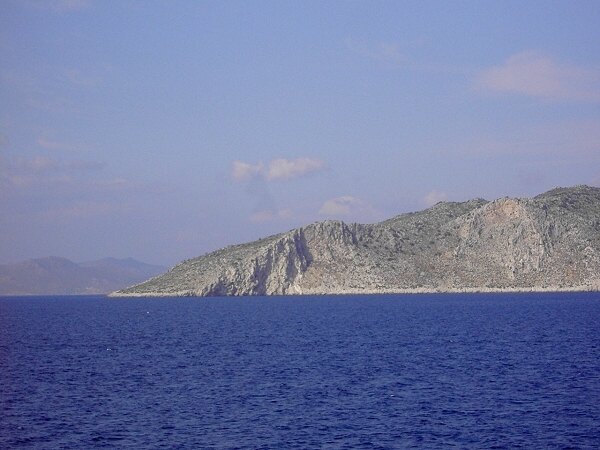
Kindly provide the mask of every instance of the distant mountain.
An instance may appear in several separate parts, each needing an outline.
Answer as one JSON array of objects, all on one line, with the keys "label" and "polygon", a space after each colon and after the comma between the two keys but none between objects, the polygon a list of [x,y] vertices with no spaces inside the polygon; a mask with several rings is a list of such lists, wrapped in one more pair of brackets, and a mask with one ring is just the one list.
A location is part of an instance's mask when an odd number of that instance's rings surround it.
[{"label": "distant mountain", "polygon": [[88,294],[107,293],[139,282],[164,272],[164,267],[146,264],[130,258],[126,259],[107,258],[78,264],[62,257],[44,257],[46,258],[33,259],[13,264],[0,265],[0,295],[33,295]]},{"label": "distant mountain", "polygon": [[330,221],[316,223],[253,242],[229,247],[181,263],[167,273],[135,286],[115,292],[115,296],[195,295],[200,296],[432,292],[582,290],[600,290],[600,189],[586,186],[558,188],[532,198],[504,198],[489,202],[480,198],[461,203],[442,202],[424,211],[400,215],[380,223],[367,225]]}]

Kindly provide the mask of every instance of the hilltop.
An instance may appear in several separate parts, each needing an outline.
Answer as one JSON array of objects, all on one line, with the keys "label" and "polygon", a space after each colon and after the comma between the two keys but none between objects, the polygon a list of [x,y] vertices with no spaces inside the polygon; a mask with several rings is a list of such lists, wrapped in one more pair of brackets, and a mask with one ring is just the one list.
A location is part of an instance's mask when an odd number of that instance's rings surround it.
[{"label": "hilltop", "polygon": [[577,186],[570,188],[557,188],[532,198],[503,198],[492,201],[477,199],[461,202],[441,202],[423,211],[400,215],[376,224],[350,224],[339,221],[319,222],[249,243],[228,247],[181,263],[166,273],[139,284],[111,294],[117,296],[185,296],[324,294],[429,292],[584,290],[600,290],[600,188]]}]

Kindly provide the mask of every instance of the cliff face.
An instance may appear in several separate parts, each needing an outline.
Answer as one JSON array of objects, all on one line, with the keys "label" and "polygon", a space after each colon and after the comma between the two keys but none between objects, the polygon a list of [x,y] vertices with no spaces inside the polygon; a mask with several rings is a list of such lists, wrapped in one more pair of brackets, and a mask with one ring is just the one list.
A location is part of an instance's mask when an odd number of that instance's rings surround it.
[{"label": "cliff face", "polygon": [[440,203],[424,211],[401,215],[378,224],[366,225],[329,221],[316,223],[281,234],[249,243],[230,247],[181,263],[166,273],[143,283],[114,293],[118,296],[196,295],[200,296],[426,292],[521,290],[600,290],[600,189],[584,186],[555,189],[531,199],[501,199],[490,202],[480,199],[459,203]]}]

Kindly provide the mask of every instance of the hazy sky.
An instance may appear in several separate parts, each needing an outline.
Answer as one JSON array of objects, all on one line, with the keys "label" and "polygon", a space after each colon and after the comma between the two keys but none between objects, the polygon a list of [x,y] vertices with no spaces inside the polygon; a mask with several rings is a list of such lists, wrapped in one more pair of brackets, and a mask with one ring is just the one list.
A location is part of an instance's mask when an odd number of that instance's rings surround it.
[{"label": "hazy sky", "polygon": [[79,261],[109,256],[127,257],[168,265],[229,244],[242,242],[328,218],[369,223],[446,200],[535,195],[556,186],[581,184],[600,185],[600,2],[596,1],[290,1],[169,1],[5,0],[0,3],[0,263],[55,254]]}]

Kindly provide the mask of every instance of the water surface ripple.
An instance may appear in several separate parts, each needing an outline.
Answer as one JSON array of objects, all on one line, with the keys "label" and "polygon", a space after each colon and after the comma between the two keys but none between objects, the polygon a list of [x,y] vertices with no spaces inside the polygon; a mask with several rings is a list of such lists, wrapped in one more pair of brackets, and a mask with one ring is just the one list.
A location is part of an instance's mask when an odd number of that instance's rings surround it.
[{"label": "water surface ripple", "polygon": [[560,294],[519,294],[166,299],[111,299],[100,297],[56,297],[0,298],[0,448],[218,448],[336,448],[343,449],[402,448],[600,448],[600,293]]}]

